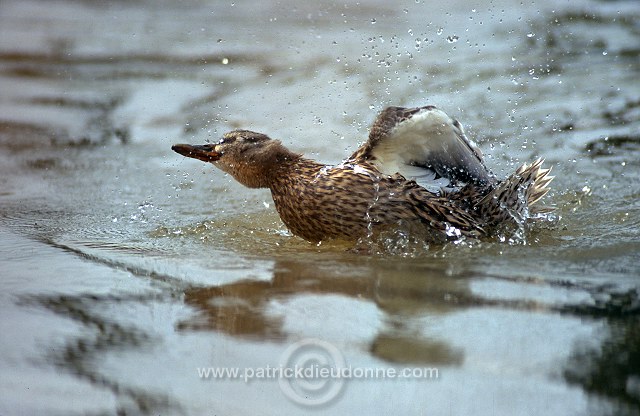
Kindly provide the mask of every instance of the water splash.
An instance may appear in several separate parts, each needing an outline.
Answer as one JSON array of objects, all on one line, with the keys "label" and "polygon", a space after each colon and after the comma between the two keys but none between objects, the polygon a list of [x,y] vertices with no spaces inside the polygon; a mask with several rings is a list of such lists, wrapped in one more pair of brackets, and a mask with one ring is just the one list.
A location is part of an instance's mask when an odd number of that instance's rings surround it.
[{"label": "water splash", "polygon": [[457,228],[453,226],[448,223],[445,223],[445,232],[446,236],[455,240],[459,240],[462,236],[462,235],[461,231]]}]

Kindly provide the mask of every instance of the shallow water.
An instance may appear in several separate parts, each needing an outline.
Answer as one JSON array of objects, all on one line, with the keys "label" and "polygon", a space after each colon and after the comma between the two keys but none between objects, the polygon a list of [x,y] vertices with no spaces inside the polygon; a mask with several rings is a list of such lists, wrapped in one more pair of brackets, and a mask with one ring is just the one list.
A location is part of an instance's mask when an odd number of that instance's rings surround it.
[{"label": "shallow water", "polygon": [[[640,253],[640,8],[635,1],[523,2],[451,2],[438,6],[419,1],[400,4],[303,2],[171,2],[15,1],[0,2],[0,335],[0,414],[295,414],[311,411],[330,414],[640,414]],[[553,219],[507,241],[426,246],[397,237],[353,250],[335,242],[312,245],[290,235],[277,217],[268,192],[245,189],[214,168],[171,152],[171,143],[212,141],[237,126],[267,133],[294,149],[329,163],[337,163],[365,139],[369,123],[385,105],[435,105],[460,119],[488,158],[488,164],[500,177],[540,155],[557,175],[546,203],[558,207]],[[359,369],[437,369],[438,378],[315,380],[315,384],[281,379],[221,380],[199,377],[198,368],[262,369],[296,358],[319,364],[333,358]]]}]

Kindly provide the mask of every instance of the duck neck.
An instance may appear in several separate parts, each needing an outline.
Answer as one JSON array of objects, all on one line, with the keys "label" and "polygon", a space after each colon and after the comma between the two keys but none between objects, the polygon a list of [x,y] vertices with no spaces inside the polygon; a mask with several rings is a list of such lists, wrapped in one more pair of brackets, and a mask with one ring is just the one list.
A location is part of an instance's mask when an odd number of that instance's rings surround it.
[{"label": "duck neck", "polygon": [[289,193],[287,191],[295,192],[301,184],[312,180],[322,168],[324,165],[296,154],[292,155],[281,160],[269,173],[269,187],[273,194]]}]

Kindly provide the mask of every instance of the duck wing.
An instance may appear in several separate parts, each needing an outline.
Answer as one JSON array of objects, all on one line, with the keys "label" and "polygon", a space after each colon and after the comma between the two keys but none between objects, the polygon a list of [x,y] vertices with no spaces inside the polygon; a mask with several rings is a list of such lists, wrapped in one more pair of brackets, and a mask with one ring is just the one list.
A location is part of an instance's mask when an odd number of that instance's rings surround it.
[{"label": "duck wing", "polygon": [[388,107],[378,115],[371,129],[368,140],[350,157],[355,160],[366,161],[372,164],[381,172],[388,175],[399,173],[405,177],[414,180],[427,189],[454,188],[471,183],[480,186],[496,183],[494,176],[485,166],[481,152],[477,145],[466,136],[461,124],[433,105],[413,108]]}]

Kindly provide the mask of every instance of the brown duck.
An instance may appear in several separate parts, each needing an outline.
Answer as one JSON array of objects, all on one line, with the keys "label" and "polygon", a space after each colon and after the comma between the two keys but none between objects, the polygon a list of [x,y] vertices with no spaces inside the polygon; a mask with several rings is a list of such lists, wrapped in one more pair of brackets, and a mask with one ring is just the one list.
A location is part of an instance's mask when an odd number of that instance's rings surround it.
[{"label": "brown duck", "polygon": [[227,132],[218,143],[199,145],[177,144],[171,148],[181,155],[212,163],[249,188],[269,188],[281,219],[293,234],[312,242],[333,239],[355,240],[389,228],[404,228],[421,233],[428,241],[443,241],[467,237],[489,236],[498,226],[523,222],[534,213],[546,210],[533,205],[547,193],[552,177],[539,159],[530,164],[524,164],[505,180],[500,181],[486,168],[479,148],[466,136],[460,123],[433,106],[414,108],[389,107],[380,113],[372,126],[368,140],[347,159],[338,165],[327,165],[311,160],[289,150],[279,142],[263,134],[245,130]]}]

